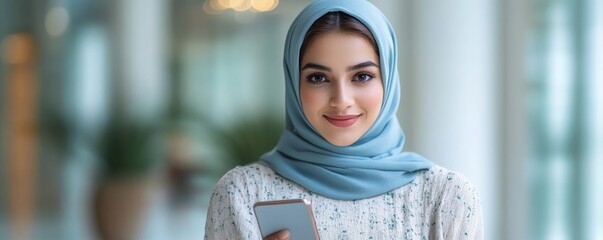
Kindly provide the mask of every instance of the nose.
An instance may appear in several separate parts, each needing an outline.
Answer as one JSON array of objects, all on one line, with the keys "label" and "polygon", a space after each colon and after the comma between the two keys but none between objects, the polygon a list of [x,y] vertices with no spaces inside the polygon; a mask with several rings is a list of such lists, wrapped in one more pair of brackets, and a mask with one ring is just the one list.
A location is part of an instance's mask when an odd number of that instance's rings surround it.
[{"label": "nose", "polygon": [[342,110],[346,109],[350,107],[354,104],[353,92],[350,86],[341,81],[337,82],[339,83],[333,85],[331,92],[330,104],[331,106],[339,109]]}]

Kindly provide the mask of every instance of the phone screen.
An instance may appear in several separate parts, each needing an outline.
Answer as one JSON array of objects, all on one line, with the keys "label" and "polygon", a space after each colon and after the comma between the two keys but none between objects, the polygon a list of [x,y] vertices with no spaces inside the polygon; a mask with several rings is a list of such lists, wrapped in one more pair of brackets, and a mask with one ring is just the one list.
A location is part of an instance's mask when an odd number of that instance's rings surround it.
[{"label": "phone screen", "polygon": [[291,199],[289,200],[284,200],[257,202],[254,206],[254,210],[263,239],[264,238],[276,232],[284,229],[288,229],[290,233],[290,240],[319,240],[310,201],[303,199]]}]

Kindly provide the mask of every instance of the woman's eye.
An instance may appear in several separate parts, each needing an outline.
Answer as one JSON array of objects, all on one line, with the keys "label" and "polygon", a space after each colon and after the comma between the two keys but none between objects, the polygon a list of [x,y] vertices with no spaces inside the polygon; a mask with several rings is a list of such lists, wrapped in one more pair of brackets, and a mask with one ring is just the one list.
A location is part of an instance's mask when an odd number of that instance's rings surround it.
[{"label": "woman's eye", "polygon": [[356,75],[355,75],[353,80],[355,81],[362,82],[367,82],[371,80],[375,77],[375,75],[370,73],[360,73]]},{"label": "woman's eye", "polygon": [[313,74],[306,77],[309,83],[317,84],[322,83],[327,81],[326,77],[323,75]]}]

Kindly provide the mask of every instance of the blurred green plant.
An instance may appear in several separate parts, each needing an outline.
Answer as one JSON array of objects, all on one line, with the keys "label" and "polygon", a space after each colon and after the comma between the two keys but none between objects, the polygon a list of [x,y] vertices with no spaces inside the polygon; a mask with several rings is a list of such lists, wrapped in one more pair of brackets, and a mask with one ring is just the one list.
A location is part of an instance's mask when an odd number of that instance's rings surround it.
[{"label": "blurred green plant", "polygon": [[115,120],[110,122],[100,135],[97,142],[97,150],[103,169],[103,175],[110,178],[112,177],[133,176],[147,173],[159,164],[159,160],[164,159],[164,146],[162,137],[160,124],[153,124],[136,122],[121,120]]},{"label": "blurred green plant", "polygon": [[235,165],[244,165],[258,160],[265,153],[273,149],[277,143],[284,128],[284,120],[276,117],[265,117],[251,120],[248,119],[243,120],[220,132],[220,142],[226,152],[229,153],[232,158]]}]

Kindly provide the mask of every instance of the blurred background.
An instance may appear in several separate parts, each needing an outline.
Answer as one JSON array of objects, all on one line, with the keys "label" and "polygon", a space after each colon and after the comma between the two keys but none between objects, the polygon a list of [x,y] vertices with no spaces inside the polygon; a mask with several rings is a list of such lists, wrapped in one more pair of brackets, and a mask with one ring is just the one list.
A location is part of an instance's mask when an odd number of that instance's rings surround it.
[{"label": "blurred background", "polygon": [[[298,12],[311,1],[273,0],[0,0],[0,239],[199,239],[203,238],[206,210],[214,183],[231,167],[249,163],[273,147],[284,125],[283,45],[287,28]],[[479,189],[483,206],[486,239],[603,239],[603,95],[603,2],[598,0],[403,0],[373,0],[391,21],[398,34],[403,95],[398,116],[407,138],[405,149],[420,153],[436,163],[464,174]]]}]

